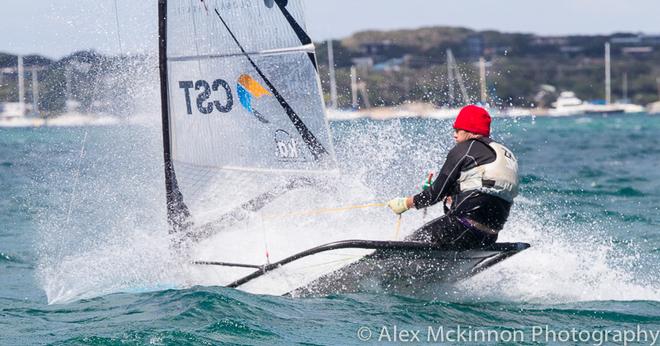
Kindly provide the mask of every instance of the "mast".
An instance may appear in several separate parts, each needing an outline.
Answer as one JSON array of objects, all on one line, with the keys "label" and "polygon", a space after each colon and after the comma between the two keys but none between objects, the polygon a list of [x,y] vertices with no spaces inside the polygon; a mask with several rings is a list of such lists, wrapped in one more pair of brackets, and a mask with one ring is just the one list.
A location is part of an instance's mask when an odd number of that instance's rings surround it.
[{"label": "mast", "polygon": [[164,168],[167,206],[168,222],[171,226],[173,217],[170,206],[172,202],[173,189],[172,182],[173,169],[171,160],[170,137],[169,114],[169,98],[167,68],[167,0],[159,0],[158,5],[159,48],[159,64],[160,86],[163,145]]},{"label": "mast", "polygon": [[450,98],[453,102],[454,99],[453,94],[453,82],[454,78],[457,80],[462,97],[465,104],[469,104],[471,101],[468,95],[467,90],[464,83],[461,75],[458,70],[456,62],[451,49],[447,49],[447,59],[448,69],[450,77]]},{"label": "mast", "polygon": [[480,100],[482,105],[485,105],[487,101],[486,80],[486,65],[484,57],[480,57],[479,60],[480,82],[480,90],[481,100]]},{"label": "mast", "polygon": [[333,48],[333,43],[331,39],[327,40],[328,52],[329,69],[330,89],[330,108],[336,109],[338,105],[337,100],[337,91],[335,71],[334,57]]},{"label": "mast", "polygon": [[65,66],[65,107],[67,112],[71,111],[72,109],[71,85],[71,67],[70,63]]},{"label": "mast", "polygon": [[448,85],[449,91],[449,106],[452,107],[455,105],[454,87],[454,83],[452,69],[451,57],[453,56],[450,48],[446,50],[447,64]]},{"label": "mast", "polygon": [[172,234],[179,232],[187,225],[186,219],[191,215],[183,202],[183,197],[178,188],[172,162],[171,147],[170,143],[171,137],[170,133],[169,102],[167,55],[167,0],[158,0],[159,53],[159,64],[162,126],[163,140],[163,151],[165,180],[167,207],[167,217],[170,227],[169,232]]},{"label": "mast", "polygon": [[32,66],[31,70],[32,80],[32,102],[33,100],[32,113],[38,116],[39,110],[38,100],[39,98],[38,73],[38,69],[37,66]]},{"label": "mast", "polygon": [[623,74],[623,96],[624,102],[628,103],[628,76],[627,72]]},{"label": "mast", "polygon": [[351,82],[352,103],[352,107],[354,110],[358,109],[357,82],[357,70],[355,66],[353,65],[350,70]]},{"label": "mast", "polygon": [[454,59],[452,53],[452,60],[454,64],[454,70],[455,76],[458,82],[462,97],[465,104],[468,104],[472,102],[469,96],[461,75],[458,70],[457,65]]},{"label": "mast", "polygon": [[610,50],[610,43],[606,41],[605,46],[605,100],[606,104],[611,104],[611,73]]},{"label": "mast", "polygon": [[361,81],[359,82],[358,83],[358,88],[362,95],[365,106],[365,108],[371,108],[371,107],[366,86],[366,82],[362,81]]},{"label": "mast", "polygon": [[24,74],[23,56],[19,55],[17,58],[18,60],[17,64],[18,64],[17,72],[19,97],[19,111],[21,116],[25,114],[25,105],[24,101],[25,97]]}]

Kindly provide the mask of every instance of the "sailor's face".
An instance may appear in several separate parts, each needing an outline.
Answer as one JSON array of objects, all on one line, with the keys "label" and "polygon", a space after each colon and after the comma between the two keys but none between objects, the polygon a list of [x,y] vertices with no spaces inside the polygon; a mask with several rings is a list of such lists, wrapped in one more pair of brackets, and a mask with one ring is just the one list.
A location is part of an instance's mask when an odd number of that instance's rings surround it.
[{"label": "sailor's face", "polygon": [[470,133],[467,131],[458,129],[454,129],[454,138],[457,144],[465,141],[469,139],[470,137]]}]

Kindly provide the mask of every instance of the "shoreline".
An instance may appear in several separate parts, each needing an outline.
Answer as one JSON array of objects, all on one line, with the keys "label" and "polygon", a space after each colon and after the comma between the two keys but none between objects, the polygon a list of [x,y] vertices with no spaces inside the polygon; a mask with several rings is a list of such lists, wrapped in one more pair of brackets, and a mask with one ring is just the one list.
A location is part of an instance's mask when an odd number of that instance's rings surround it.
[{"label": "shoreline", "polygon": [[[439,120],[452,119],[458,114],[461,108],[438,108],[431,104],[417,103],[412,103],[400,106],[390,107],[377,107],[356,110],[326,109],[326,120],[331,121],[343,121],[365,119],[383,121],[406,118],[435,119]],[[74,112],[45,118],[28,116],[0,118],[0,128],[21,128],[54,127],[101,126],[107,126],[125,123],[138,124],[146,124],[150,123],[148,115],[140,114],[130,117],[122,117],[105,114],[86,114]],[[578,116],[586,116],[616,114],[623,114],[636,115],[640,114],[653,115],[659,115],[659,113],[644,112],[628,113],[591,113],[564,115],[550,115],[550,109],[534,108],[519,108],[515,107],[503,109],[486,107],[492,116],[497,118],[516,117],[545,117],[558,118]]]},{"label": "shoreline", "polygon": [[[374,107],[366,109],[351,110],[335,109],[326,109],[327,120],[355,120],[365,118],[376,120],[388,120],[400,118],[448,119],[456,117],[461,108],[456,108],[436,107],[435,105],[423,103],[410,103],[399,106],[383,107]],[[493,117],[550,117],[557,118],[588,115],[627,114],[659,114],[646,111],[640,112],[619,113],[601,112],[603,113],[594,112],[570,114],[551,114],[554,109],[548,108],[528,108],[516,107],[502,108],[485,106],[486,108]]]},{"label": "shoreline", "polygon": [[115,116],[105,115],[98,115],[78,113],[66,113],[61,115],[50,117],[43,117],[25,116],[0,118],[0,127],[5,128],[39,127],[64,127],[87,126],[93,126],[114,125],[120,123],[121,119]]}]

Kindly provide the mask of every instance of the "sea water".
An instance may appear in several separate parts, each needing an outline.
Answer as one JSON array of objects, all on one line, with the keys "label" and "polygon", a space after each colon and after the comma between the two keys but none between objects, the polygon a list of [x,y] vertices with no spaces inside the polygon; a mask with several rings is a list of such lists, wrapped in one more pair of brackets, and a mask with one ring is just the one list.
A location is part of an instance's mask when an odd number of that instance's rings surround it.
[{"label": "sea water", "polygon": [[[255,295],[220,287],[188,287],[179,262],[172,258],[166,234],[161,136],[156,116],[152,125],[121,125],[90,127],[0,129],[0,345],[71,344],[98,345],[127,344],[362,344],[366,342],[435,342],[447,344],[652,344],[660,326],[660,118],[641,114],[555,118],[494,118],[493,137],[510,147],[519,159],[521,190],[499,241],[528,241],[533,247],[468,280],[439,290],[434,298],[365,293],[301,299]],[[439,169],[453,143],[450,120],[400,119],[388,121],[355,120],[329,123],[342,172],[356,178],[381,200],[415,193],[428,172]],[[421,212],[411,211],[403,216],[402,227],[419,227]],[[438,207],[429,209],[427,218],[442,215]]]}]

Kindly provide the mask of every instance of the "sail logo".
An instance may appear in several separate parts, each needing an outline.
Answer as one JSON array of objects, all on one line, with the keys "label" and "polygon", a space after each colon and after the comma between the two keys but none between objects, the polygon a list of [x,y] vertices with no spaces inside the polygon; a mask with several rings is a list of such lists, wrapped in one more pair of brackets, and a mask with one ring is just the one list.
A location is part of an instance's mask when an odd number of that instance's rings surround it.
[{"label": "sail logo", "polygon": [[250,76],[246,74],[242,74],[238,79],[237,84],[237,92],[239,100],[244,109],[251,113],[260,121],[266,123],[270,122],[257,110],[253,106],[253,101],[267,95],[273,95],[268,91],[262,85]]},{"label": "sail logo", "polygon": [[[199,91],[195,101],[197,110],[202,114],[209,114],[216,110],[222,113],[226,113],[232,110],[234,101],[230,86],[224,79],[217,79],[210,83],[206,80],[188,81],[179,81],[179,88],[184,90],[187,114],[192,114],[193,110],[192,106],[191,89]],[[209,99],[213,96],[213,101]]]},{"label": "sail logo", "polygon": [[287,161],[292,161],[304,159],[301,155],[301,152],[298,145],[299,143],[289,133],[282,129],[278,129],[275,133],[274,139],[276,146],[276,155],[279,159]]}]

